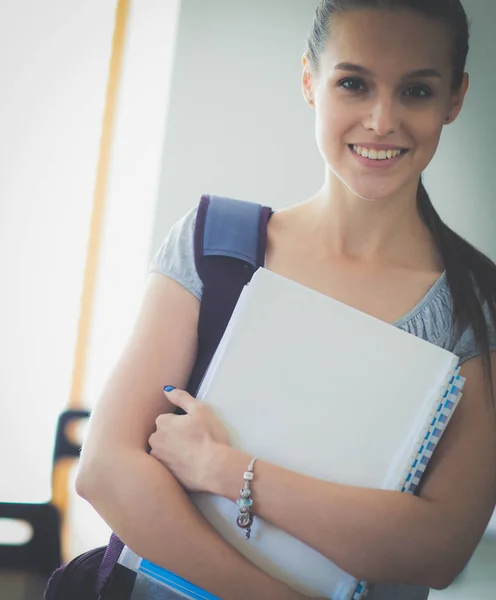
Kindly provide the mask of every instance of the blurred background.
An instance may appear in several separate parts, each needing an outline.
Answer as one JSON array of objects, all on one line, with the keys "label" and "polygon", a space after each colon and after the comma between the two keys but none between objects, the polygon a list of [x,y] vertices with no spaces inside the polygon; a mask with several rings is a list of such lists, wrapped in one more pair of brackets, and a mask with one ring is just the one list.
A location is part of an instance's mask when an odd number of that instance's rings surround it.
[{"label": "blurred background", "polygon": [[[0,311],[0,599],[40,600],[45,577],[55,564],[108,541],[109,529],[86,503],[74,495],[73,480],[86,419],[131,329],[145,285],[149,261],[173,223],[198,202],[201,193],[215,193],[268,204],[277,209],[308,197],[320,186],[324,169],[314,141],[312,112],[305,106],[300,93],[300,62],[317,0],[44,0],[1,0],[0,7],[0,269],[2,284]],[[471,86],[462,115],[453,126],[446,128],[438,154],[424,180],[436,207],[449,224],[496,261],[496,173],[493,153],[496,125],[494,114],[496,46],[494,39],[495,0],[463,0],[473,25],[469,67]],[[430,593],[433,600],[488,600],[495,597],[496,523],[494,519],[468,568],[448,591]]]}]

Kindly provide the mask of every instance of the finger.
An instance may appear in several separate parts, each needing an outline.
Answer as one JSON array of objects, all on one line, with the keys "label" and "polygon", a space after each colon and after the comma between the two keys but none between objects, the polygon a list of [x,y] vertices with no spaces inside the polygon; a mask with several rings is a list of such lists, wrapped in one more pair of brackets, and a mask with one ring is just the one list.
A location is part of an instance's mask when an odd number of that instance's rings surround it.
[{"label": "finger", "polygon": [[156,432],[155,432],[149,437],[148,442],[148,444],[152,450],[153,451],[155,441],[156,437]]},{"label": "finger", "polygon": [[174,418],[175,415],[169,413],[165,413],[158,416],[155,420],[157,431],[162,430],[167,427],[169,423],[171,418]]},{"label": "finger", "polygon": [[195,408],[200,402],[194,398],[186,392],[181,390],[173,389],[171,391],[169,386],[168,388],[164,388],[164,393],[169,401],[174,405],[184,410],[188,414],[192,414]]}]

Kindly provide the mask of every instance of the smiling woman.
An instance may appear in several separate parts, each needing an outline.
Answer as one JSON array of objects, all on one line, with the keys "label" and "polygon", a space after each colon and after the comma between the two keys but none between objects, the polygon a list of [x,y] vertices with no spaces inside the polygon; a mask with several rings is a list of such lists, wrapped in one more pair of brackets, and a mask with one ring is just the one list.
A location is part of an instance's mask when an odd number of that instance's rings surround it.
[{"label": "smiling woman", "polygon": [[[412,14],[405,20],[405,12],[398,9],[387,13],[369,8],[355,11],[352,16],[345,12],[334,16],[327,41],[318,55],[312,42],[305,63],[304,85],[305,95],[316,110],[318,145],[334,175],[359,197],[376,200],[417,190],[419,177],[432,159],[448,116],[454,119],[461,108],[468,82],[464,76],[460,87],[453,88],[453,68],[450,55],[451,31],[444,24],[420,14]],[[378,174],[362,167],[374,167],[375,151],[401,150],[395,161],[384,163],[391,169]],[[358,169],[345,149],[351,145],[364,149],[359,156],[367,158]]]},{"label": "smiling woman", "polygon": [[[320,2],[304,62],[303,88],[306,99],[316,109],[317,139],[321,152],[329,167],[327,185],[344,184],[354,195],[368,200],[416,195],[418,209],[435,242],[452,291],[455,322],[460,331],[472,326],[483,354],[486,373],[490,378],[488,337],[480,299],[472,285],[472,276],[496,320],[496,304],[494,294],[495,269],[489,261],[441,222],[421,181],[421,176],[436,152],[443,127],[457,119],[468,88],[468,74],[464,72],[468,48],[468,23],[463,7],[458,0],[435,1],[407,0],[400,2],[388,0],[329,0]],[[361,168],[355,168],[347,158],[346,145]],[[472,273],[463,266],[468,259]],[[384,168],[380,175],[370,169]]]},{"label": "smiling woman", "polygon": [[[307,200],[270,216],[264,267],[321,292],[458,355],[466,381],[465,394],[438,447],[417,496],[327,483],[279,468],[259,457],[255,467],[253,513],[317,550],[351,575],[372,584],[371,597],[377,600],[424,600],[431,589],[448,587],[468,562],[486,527],[496,502],[496,427],[492,381],[496,375],[496,266],[440,221],[420,178],[436,152],[444,126],[458,118],[469,85],[465,65],[468,47],[467,19],[459,0],[321,0],[303,60],[303,94],[314,111],[317,143],[326,170],[322,187]],[[197,332],[204,291],[194,252],[198,211],[193,210],[177,223],[153,261],[151,278],[136,328],[95,409],[82,456],[77,488],[133,551],[225,600],[303,598],[233,551],[194,510],[185,492],[194,490],[219,494],[235,502],[250,456],[229,446],[222,423],[185,392],[204,342]],[[164,383],[179,389],[162,395]],[[173,414],[176,407],[182,407],[189,416]]]}]

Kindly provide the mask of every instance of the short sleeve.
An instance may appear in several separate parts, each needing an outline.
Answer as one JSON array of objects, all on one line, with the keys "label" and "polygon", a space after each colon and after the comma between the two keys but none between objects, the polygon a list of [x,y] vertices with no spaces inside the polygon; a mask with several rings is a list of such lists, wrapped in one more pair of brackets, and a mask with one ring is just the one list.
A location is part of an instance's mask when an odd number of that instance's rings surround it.
[{"label": "short sleeve", "polygon": [[[476,342],[472,328],[468,328],[463,333],[456,341],[452,350],[452,352],[460,358],[460,365],[482,353]],[[483,309],[488,333],[489,345],[490,351],[496,351],[496,323],[492,317],[490,309],[487,303],[483,304]]]},{"label": "short sleeve", "polygon": [[[418,307],[397,325],[401,329],[449,351],[458,356],[460,365],[481,354],[481,350],[476,342],[473,330],[470,326],[459,336],[453,325],[453,299],[444,273],[436,283]],[[490,351],[496,351],[496,324],[493,318],[488,304],[483,299],[475,286],[476,292],[482,304],[488,335]]]},{"label": "short sleeve", "polygon": [[194,238],[197,210],[196,208],[189,212],[173,226],[165,240],[153,258],[149,269],[151,273],[160,273],[176,281],[200,300],[203,292],[203,285],[196,269],[194,253]]}]

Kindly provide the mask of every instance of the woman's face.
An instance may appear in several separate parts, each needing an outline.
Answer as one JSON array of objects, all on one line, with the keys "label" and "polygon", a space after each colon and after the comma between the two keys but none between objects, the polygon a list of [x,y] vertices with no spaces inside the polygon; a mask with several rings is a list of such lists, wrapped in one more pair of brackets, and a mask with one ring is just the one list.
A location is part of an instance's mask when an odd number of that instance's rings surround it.
[{"label": "woman's face", "polygon": [[318,72],[314,74],[306,63],[303,79],[305,95],[316,111],[316,135],[319,148],[330,170],[357,196],[372,200],[391,197],[406,189],[416,189],[419,177],[432,159],[448,116],[453,120],[459,112],[468,81],[457,94],[452,94],[451,32],[444,23],[407,11],[355,10],[343,13],[333,20],[329,40],[321,56]]}]

